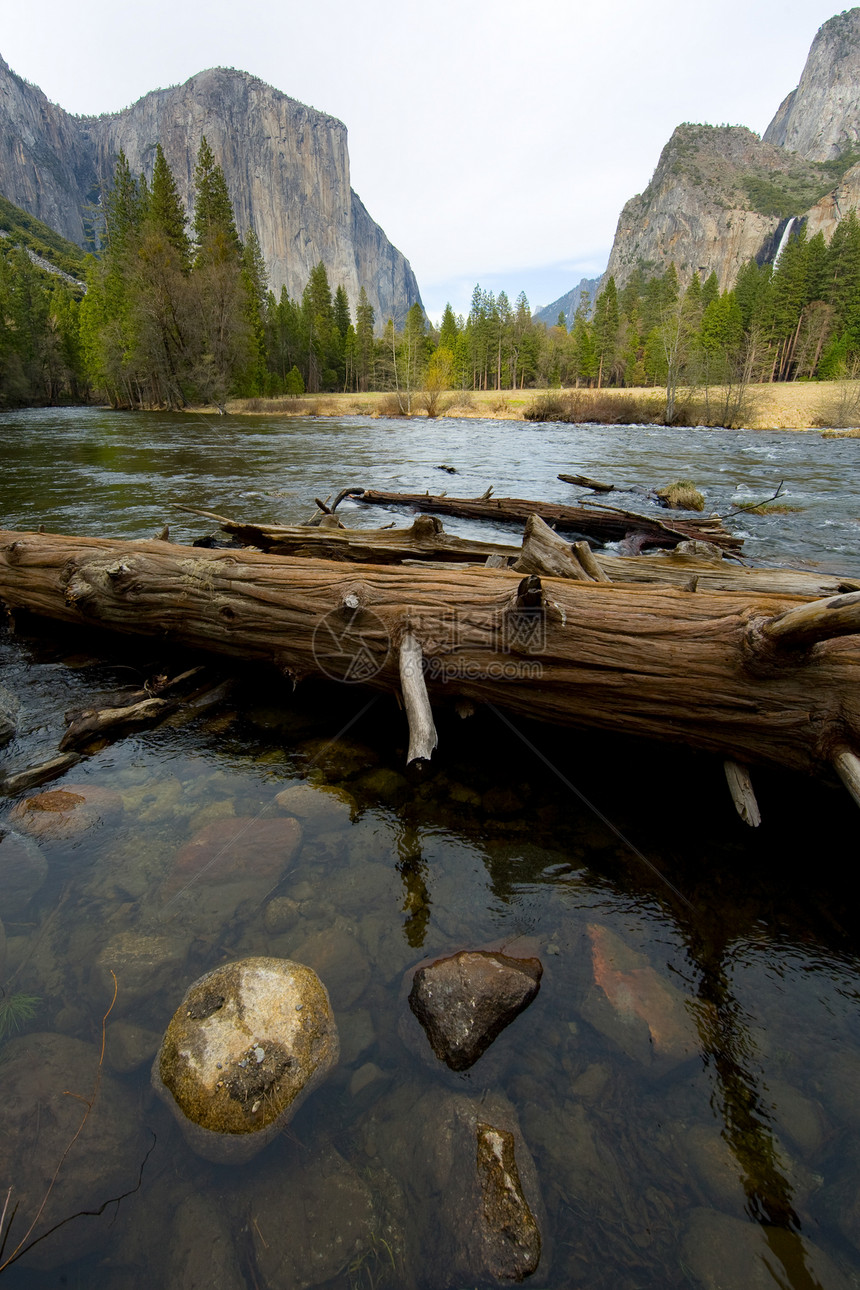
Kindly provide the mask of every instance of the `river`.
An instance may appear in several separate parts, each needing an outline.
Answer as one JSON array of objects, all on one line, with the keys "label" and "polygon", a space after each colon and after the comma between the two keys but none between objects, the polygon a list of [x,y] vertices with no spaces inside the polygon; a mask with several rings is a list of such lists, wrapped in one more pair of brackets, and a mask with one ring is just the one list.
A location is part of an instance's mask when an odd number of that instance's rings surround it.
[{"label": "river", "polygon": [[[767,1287],[832,1290],[860,1285],[860,918],[846,885],[857,858],[857,811],[840,785],[763,769],[754,773],[764,824],[751,831],[734,814],[718,759],[679,748],[501,720],[492,712],[439,712],[439,749],[424,774],[405,771],[405,723],[393,700],[349,686],[290,685],[259,669],[239,670],[227,708],[121,740],[84,761],[47,788],[86,796],[88,828],[28,833],[7,801],[0,815],[0,1206],[20,1200],[0,1264],[22,1243],[56,1166],[61,1165],[44,1214],[64,1225],[5,1271],[9,1287],[259,1286],[457,1290],[486,1283],[458,1136],[468,1117],[512,1126],[521,1180],[541,1234],[540,1262],[526,1283],[538,1290],[656,1290]],[[442,420],[205,418],[67,409],[0,414],[0,497],[3,528],[147,538],[169,523],[172,540],[186,543],[209,527],[178,508],[183,503],[248,520],[296,522],[345,485],[533,497],[569,502],[579,494],[555,476],[572,471],[643,489],[690,477],[721,515],[780,491],[788,513],[727,518],[752,560],[860,575],[860,441],[804,434]],[[340,1036],[341,1060],[277,1140],[246,1165],[212,1165],[194,1155],[150,1084],[150,1067],[164,1029],[190,983],[219,964],[256,955],[293,959],[313,966],[329,990]],[[0,688],[17,708],[18,734],[0,754],[0,771],[13,771],[55,753],[68,710],[177,662],[154,642],[111,641],[27,621],[0,632]],[[496,949],[542,962],[540,992],[470,1069],[455,1074],[435,1058],[405,1001],[415,964],[466,949]],[[301,844],[279,873],[254,868],[253,838],[287,811],[275,795],[305,785]],[[177,895],[184,848],[216,845],[239,826],[250,840],[243,882],[208,875]],[[510,540],[515,530],[445,519],[449,532]],[[370,526],[399,517],[345,502],[350,524]]]}]

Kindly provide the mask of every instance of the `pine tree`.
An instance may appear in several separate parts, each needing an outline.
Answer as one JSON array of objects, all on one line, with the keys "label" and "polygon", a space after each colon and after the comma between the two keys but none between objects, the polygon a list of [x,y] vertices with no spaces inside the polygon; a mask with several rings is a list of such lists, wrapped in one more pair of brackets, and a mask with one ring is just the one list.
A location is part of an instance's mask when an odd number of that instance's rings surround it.
[{"label": "pine tree", "polygon": [[173,174],[166,160],[160,142],[156,146],[156,153],[152,179],[146,205],[146,222],[164,235],[176,254],[182,271],[186,273],[190,270],[192,258],[190,241],[187,232],[187,217],[183,208]]},{"label": "pine tree", "polygon": [[241,256],[241,275],[245,293],[245,318],[250,334],[250,351],[248,364],[240,382],[243,394],[260,395],[266,392],[267,355],[265,319],[268,293],[268,275],[258,238],[251,226],[247,232]]},{"label": "pine tree", "polygon": [[241,243],[236,229],[234,215],[222,169],[215,161],[214,155],[204,134],[201,140],[194,172],[195,204],[193,222],[193,230],[196,247],[196,264],[213,259],[224,261],[233,260],[238,263],[241,255]]},{"label": "pine tree", "polygon": [[307,374],[306,385],[309,392],[316,393],[323,389],[336,387],[339,379],[337,370],[339,334],[336,327],[334,307],[327,272],[324,264],[321,260],[311,271],[302,299],[302,314],[307,336]]},{"label": "pine tree", "polygon": [[357,383],[359,391],[364,392],[370,388],[374,377],[374,311],[368,300],[365,288],[361,286],[356,314],[356,355],[355,362]]},{"label": "pine tree", "polygon": [[617,292],[614,277],[609,277],[605,287],[598,298],[595,307],[593,330],[598,363],[597,382],[599,389],[602,385],[604,376],[610,373],[614,364],[618,340],[619,314]]},{"label": "pine tree", "polygon": [[456,319],[450,303],[446,303],[439,334],[438,346],[446,349],[453,353],[459,332]]}]

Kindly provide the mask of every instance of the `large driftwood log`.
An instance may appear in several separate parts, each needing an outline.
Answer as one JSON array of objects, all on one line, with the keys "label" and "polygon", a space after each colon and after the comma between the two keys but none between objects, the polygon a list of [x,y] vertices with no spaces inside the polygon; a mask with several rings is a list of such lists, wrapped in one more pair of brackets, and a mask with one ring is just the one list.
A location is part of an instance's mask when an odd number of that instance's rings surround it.
[{"label": "large driftwood log", "polygon": [[0,597],[13,611],[24,609],[68,623],[96,624],[243,658],[267,660],[294,678],[331,673],[331,655],[361,654],[357,677],[371,686],[398,693],[400,644],[410,633],[422,649],[431,701],[445,695],[495,704],[542,721],[608,729],[679,742],[743,763],[766,761],[811,772],[835,763],[850,778],[860,744],[860,599],[850,594],[814,607],[795,598],[722,594],[694,595],[668,588],[584,583],[486,568],[458,572],[369,566],[356,570],[337,563],[238,551],[201,551],[157,541],[129,542],[0,531]]},{"label": "large driftwood log", "polygon": [[729,533],[718,517],[674,519],[668,522],[611,507],[589,508],[511,498],[484,497],[471,499],[453,498],[444,495],[414,494],[355,489],[346,493],[367,504],[409,507],[426,512],[444,513],[460,517],[510,522],[524,521],[534,513],[560,531],[572,531],[601,542],[621,540],[630,534],[644,535],[649,546],[672,547],[685,540],[694,539],[709,541],[729,552],[739,552],[744,540]]}]

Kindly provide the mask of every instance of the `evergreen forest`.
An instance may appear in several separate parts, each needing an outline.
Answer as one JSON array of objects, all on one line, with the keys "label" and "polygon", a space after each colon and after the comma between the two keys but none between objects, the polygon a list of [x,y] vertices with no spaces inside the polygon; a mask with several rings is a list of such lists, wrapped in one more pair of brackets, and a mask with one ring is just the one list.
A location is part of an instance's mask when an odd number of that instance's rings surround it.
[{"label": "evergreen forest", "polygon": [[312,269],[300,300],[271,292],[255,232],[238,232],[224,175],[204,137],[194,167],[194,216],[188,221],[172,174],[159,144],[151,180],[133,175],[122,153],[103,199],[100,254],[87,256],[4,200],[0,206],[0,406],[98,399],[123,408],[177,408],[204,403],[224,408],[228,398],[286,396],[323,392],[393,391],[405,412],[419,390],[432,416],[442,390],[655,386],[667,391],[666,421],[673,421],[677,390],[710,387],[738,388],[753,382],[856,377],[860,368],[860,222],[853,212],[838,225],[829,244],[797,225],[774,266],[747,262],[730,291],[721,292],[715,275],[680,288],[674,265],[658,274],[642,264],[620,291],[610,277],[594,303],[584,298],[569,329],[562,315],[552,328],[534,320],[524,293],[514,302],[475,286],[468,316],[456,316],[449,305],[436,328],[415,303],[399,326],[376,317],[363,287],[353,309],[342,284],[331,284],[322,262]]}]

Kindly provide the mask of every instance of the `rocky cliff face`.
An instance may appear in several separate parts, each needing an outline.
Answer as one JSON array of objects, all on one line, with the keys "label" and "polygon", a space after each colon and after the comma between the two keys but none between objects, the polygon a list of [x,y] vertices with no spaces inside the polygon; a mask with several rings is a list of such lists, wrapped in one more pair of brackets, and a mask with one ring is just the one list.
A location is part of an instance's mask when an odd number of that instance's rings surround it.
[{"label": "rocky cliff face", "polygon": [[703,278],[715,271],[722,290],[730,288],[741,265],[752,257],[764,257],[776,247],[776,234],[787,217],[801,214],[826,193],[833,180],[827,169],[765,142],[744,127],[717,127],[686,125],[677,128],[663,152],[648,188],[625,205],[619,221],[607,273],[615,276],[618,285],[626,281],[638,264],[660,273],[673,262],[683,283],[697,271]]},{"label": "rocky cliff face", "polygon": [[162,146],[190,215],[193,203],[193,172],[200,141],[204,134],[225,174],[240,234],[255,229],[276,295],[284,285],[291,296],[300,296],[312,267],[322,259],[333,287],[343,284],[354,306],[363,285],[380,324],[392,315],[398,322],[420,297],[412,268],[375,223],[351,189],[346,128],[340,121],[303,105],[245,73],[223,69],[206,70],[180,86],[152,92],[121,113],[89,118],[72,118],[0,63],[0,192],[73,240],[83,244],[85,207],[111,177],[117,152],[124,150],[133,172],[151,176],[157,142]]},{"label": "rocky cliff face", "polygon": [[622,285],[638,265],[656,273],[675,263],[682,285],[698,270],[701,276],[716,272],[722,290],[731,286],[742,263],[753,257],[764,263],[775,254],[783,228],[790,217],[805,218],[809,236],[821,230],[828,240],[840,219],[860,206],[860,165],[847,169],[860,144],[860,9],[853,9],[826,22],[815,39],[799,86],[783,103],[762,139],[742,127],[679,126],[664,150],[648,188],[625,205],[619,221],[607,271]]},{"label": "rocky cliff face", "polygon": [[860,9],[856,8],[837,15],[824,24],[816,35],[798,87],[786,97],[764,134],[764,140],[798,153],[811,160],[824,161],[835,158],[848,149],[856,149],[860,138]]},{"label": "rocky cliff face", "polygon": [[0,191],[7,199],[36,217],[67,239],[81,246],[85,241],[84,216],[88,205],[97,199],[96,177],[90,159],[81,148],[77,123],[71,116],[49,101],[42,92],[18,77],[0,57]]}]

